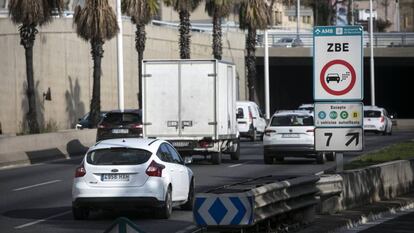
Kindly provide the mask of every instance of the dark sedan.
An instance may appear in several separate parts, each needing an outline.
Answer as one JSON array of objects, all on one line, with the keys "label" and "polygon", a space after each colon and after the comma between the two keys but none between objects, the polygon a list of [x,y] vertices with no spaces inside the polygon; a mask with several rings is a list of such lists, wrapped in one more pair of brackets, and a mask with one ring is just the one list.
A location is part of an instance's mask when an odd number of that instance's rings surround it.
[{"label": "dark sedan", "polygon": [[105,139],[117,138],[121,138],[142,137],[142,114],[141,110],[127,110],[121,111],[117,110],[115,111],[111,111],[106,114],[103,119],[99,122],[97,132],[97,142]]}]

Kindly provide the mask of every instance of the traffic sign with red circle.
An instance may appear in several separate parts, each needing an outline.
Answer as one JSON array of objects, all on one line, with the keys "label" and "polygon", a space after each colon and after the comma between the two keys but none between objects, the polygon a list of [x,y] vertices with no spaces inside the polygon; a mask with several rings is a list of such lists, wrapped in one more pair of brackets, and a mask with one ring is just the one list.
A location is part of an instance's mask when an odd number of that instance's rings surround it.
[{"label": "traffic sign with red circle", "polygon": [[362,28],[358,26],[345,26],[343,27],[315,27],[314,32],[314,100],[317,101],[330,101],[334,100],[341,101],[363,100],[363,87],[362,46]]}]

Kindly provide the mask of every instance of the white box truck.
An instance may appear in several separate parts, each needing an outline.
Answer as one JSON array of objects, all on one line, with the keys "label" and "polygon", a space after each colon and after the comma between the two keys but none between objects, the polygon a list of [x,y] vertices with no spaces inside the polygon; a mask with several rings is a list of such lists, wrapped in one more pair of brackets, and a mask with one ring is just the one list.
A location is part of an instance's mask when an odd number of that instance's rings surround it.
[{"label": "white box truck", "polygon": [[235,65],[230,63],[216,60],[143,60],[143,136],[149,138],[158,138],[171,142],[182,156],[202,155],[210,157],[213,164],[220,164],[224,153],[230,154],[231,160],[238,160],[240,155],[240,144],[236,118],[236,92]]}]

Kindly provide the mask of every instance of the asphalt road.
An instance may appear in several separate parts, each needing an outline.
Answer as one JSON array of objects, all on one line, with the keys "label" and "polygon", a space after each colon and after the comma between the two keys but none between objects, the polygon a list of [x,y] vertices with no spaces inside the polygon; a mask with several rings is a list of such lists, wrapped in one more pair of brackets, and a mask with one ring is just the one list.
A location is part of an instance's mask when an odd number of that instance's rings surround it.
[{"label": "asphalt road", "polygon": [[[191,232],[194,227],[192,220],[192,212],[174,209],[172,216],[169,220],[161,220],[155,219],[151,211],[138,210],[134,212],[93,212],[87,221],[74,221],[71,212],[71,187],[75,168],[80,162],[81,158],[75,159],[55,162],[24,167],[0,169],[0,232],[6,232],[11,233],[16,232],[69,233],[76,232],[101,233],[105,231],[118,216],[126,216],[146,232],[157,233]],[[287,158],[283,164],[265,165],[262,158],[262,142],[253,142],[243,141],[241,148],[241,157],[239,161],[230,161],[228,157],[224,157],[222,165],[213,165],[196,157],[194,163],[189,166],[193,169],[196,179],[196,192],[202,192],[215,187],[265,175],[299,175],[314,174],[321,171],[334,168],[335,163],[331,162],[321,165],[317,164],[311,159]],[[393,136],[365,135],[365,152],[376,150],[393,143],[414,138],[414,132],[394,132]],[[349,153],[344,155],[345,162],[359,154],[359,153]]]}]

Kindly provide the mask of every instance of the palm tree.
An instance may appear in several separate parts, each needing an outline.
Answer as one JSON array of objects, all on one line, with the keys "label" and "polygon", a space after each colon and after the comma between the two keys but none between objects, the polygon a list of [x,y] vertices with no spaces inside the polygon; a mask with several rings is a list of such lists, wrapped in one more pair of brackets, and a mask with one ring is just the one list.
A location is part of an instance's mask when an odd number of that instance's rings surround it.
[{"label": "palm tree", "polygon": [[135,45],[138,55],[138,100],[138,104],[141,109],[142,106],[142,64],[143,56],[145,48],[146,36],[145,25],[149,23],[153,16],[157,14],[159,9],[158,0],[123,0],[122,5],[122,12],[127,15],[131,17],[132,23],[136,24],[135,41]]},{"label": "palm tree", "polygon": [[193,12],[195,10],[202,0],[163,0],[167,6],[172,6],[174,10],[179,13],[180,23],[179,31],[180,33],[179,43],[180,51],[180,59],[189,59],[191,51],[190,48],[190,31],[191,27],[190,18],[190,12]]},{"label": "palm tree", "polygon": [[94,64],[93,69],[93,84],[92,99],[90,105],[90,117],[89,119],[91,127],[95,127],[100,119],[100,88],[101,66],[101,62],[104,52],[103,47],[105,40],[109,40],[115,36],[119,31],[119,27],[118,27],[115,13],[108,3],[108,0],[89,0],[85,2],[83,9],[79,4],[75,9],[74,18],[74,23],[78,36],[85,40],[90,42],[91,46],[91,53]]},{"label": "palm tree", "polygon": [[212,45],[213,55],[215,59],[221,60],[222,58],[222,37],[221,18],[228,16],[231,12],[232,0],[206,0],[206,4],[205,9],[209,16],[212,17],[213,25],[213,41]]},{"label": "palm tree", "polygon": [[239,15],[240,29],[244,30],[248,30],[246,37],[246,49],[247,53],[246,58],[246,62],[248,79],[249,99],[257,102],[258,99],[256,91],[256,58],[255,54],[256,38],[256,30],[262,30],[266,29],[270,22],[270,18],[268,7],[265,1],[261,0],[242,0],[240,4]]},{"label": "palm tree", "polygon": [[25,49],[26,68],[27,88],[26,93],[28,101],[28,112],[26,113],[26,117],[29,128],[29,133],[39,133],[40,131],[39,124],[37,120],[37,106],[35,96],[33,62],[33,48],[36,35],[38,32],[37,27],[40,27],[47,23],[52,21],[54,12],[60,14],[64,5],[63,0],[49,0],[45,1],[33,0],[10,0],[8,6],[9,10],[9,14],[13,23],[19,24],[19,31],[21,40],[20,43]]}]

